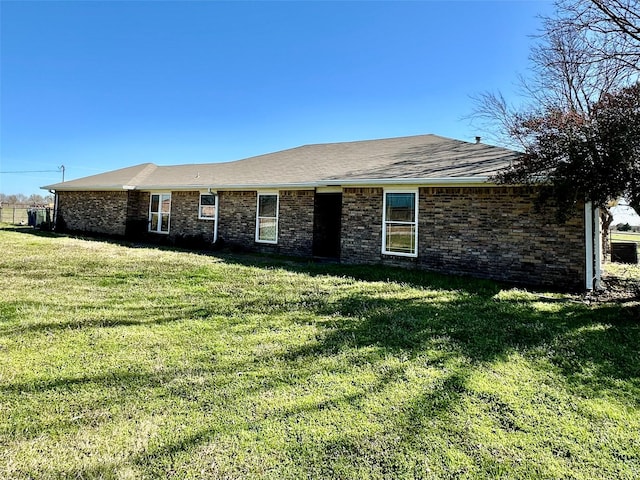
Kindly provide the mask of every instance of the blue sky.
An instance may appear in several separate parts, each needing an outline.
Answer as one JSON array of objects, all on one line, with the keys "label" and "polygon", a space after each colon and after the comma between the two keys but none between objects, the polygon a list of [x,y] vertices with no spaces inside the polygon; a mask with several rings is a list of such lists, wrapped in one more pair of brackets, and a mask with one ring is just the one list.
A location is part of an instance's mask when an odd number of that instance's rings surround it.
[{"label": "blue sky", "polygon": [[1,39],[0,193],[46,193],[38,187],[62,180],[57,167],[65,165],[67,180],[145,162],[153,162],[160,165],[228,161],[311,143],[347,141],[431,133],[471,141],[478,132],[464,118],[472,109],[471,95],[488,90],[500,90],[508,99],[517,97],[516,76],[526,71],[529,48],[540,23],[535,15],[552,12],[550,1],[352,2],[140,2],[112,1],[0,2]]}]

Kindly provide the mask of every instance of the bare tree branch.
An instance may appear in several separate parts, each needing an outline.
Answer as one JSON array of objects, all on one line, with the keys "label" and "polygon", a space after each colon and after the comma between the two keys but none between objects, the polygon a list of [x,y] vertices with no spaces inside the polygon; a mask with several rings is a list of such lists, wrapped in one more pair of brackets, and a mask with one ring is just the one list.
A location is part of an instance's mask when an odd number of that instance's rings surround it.
[{"label": "bare tree branch", "polygon": [[543,196],[553,197],[560,213],[577,202],[588,199],[606,210],[609,200],[625,195],[635,209],[640,208],[640,0],[556,0],[556,12],[552,17],[542,17],[542,27],[530,52],[530,67],[526,75],[521,75],[522,106],[518,108],[508,105],[501,93],[486,92],[474,97],[475,107],[470,118],[481,122],[480,128],[493,131],[491,137],[501,139],[503,144],[518,147],[525,154],[494,179],[502,183],[538,184],[542,186]]}]

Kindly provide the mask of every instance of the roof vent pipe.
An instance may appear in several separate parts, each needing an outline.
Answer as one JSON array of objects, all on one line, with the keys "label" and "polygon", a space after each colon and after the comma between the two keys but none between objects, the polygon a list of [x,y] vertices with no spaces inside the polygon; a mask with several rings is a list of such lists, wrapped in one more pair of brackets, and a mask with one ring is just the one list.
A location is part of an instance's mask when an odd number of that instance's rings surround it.
[{"label": "roof vent pipe", "polygon": [[475,138],[476,144],[479,144],[481,142],[481,138],[480,136],[476,136]]}]

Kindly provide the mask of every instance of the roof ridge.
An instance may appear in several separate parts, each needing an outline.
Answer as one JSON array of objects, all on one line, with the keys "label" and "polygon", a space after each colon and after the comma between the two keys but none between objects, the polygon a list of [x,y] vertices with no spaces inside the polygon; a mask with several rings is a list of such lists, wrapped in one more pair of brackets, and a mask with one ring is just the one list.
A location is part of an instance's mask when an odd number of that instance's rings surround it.
[{"label": "roof ridge", "polygon": [[394,140],[403,140],[411,138],[426,137],[440,137],[440,138],[452,140],[452,139],[434,134],[429,133],[427,134],[423,134],[407,135],[395,137],[375,138],[346,141],[325,142],[305,144],[293,148],[311,147],[315,146],[338,145],[355,144],[371,142],[378,142]]}]

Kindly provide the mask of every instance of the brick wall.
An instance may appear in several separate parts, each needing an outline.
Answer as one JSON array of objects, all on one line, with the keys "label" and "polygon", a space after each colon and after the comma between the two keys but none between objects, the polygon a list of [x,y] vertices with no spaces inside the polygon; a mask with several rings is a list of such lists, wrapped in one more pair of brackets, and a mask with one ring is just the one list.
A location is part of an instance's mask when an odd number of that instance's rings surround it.
[{"label": "brick wall", "polygon": [[218,193],[219,204],[218,221],[219,219],[218,232],[218,239],[228,245],[233,246],[240,246],[246,248],[250,248],[254,245],[255,239],[256,210],[257,206],[257,192],[253,191],[225,191]]},{"label": "brick wall", "polygon": [[308,191],[280,191],[279,202],[279,213],[278,252],[284,254],[291,255],[308,256],[312,256],[314,208],[314,198],[315,194],[313,190]]},{"label": "brick wall", "polygon": [[125,234],[128,238],[135,239],[139,239],[143,238],[147,235],[149,216],[149,208],[150,194],[147,192],[142,192],[133,190],[128,192],[128,194],[126,228]]},{"label": "brick wall", "polygon": [[284,191],[279,191],[278,243],[274,245],[270,244],[255,242],[257,191],[229,191],[219,192],[219,215],[218,238],[227,245],[236,246],[255,251],[291,255],[308,256],[312,255],[314,191]]},{"label": "brick wall", "polygon": [[564,224],[555,223],[553,208],[537,213],[534,207],[535,191],[525,188],[501,187],[484,187],[480,188],[420,188],[419,193],[418,258],[397,257],[381,254],[382,216],[382,189],[345,189],[343,195],[342,260],[351,263],[378,263],[394,265],[414,266],[446,273],[461,274],[529,284],[555,285],[580,288],[584,283],[584,228],[582,212],[578,211],[573,219]]},{"label": "brick wall", "polygon": [[64,192],[58,192],[57,228],[62,230],[77,231],[121,236],[125,234],[127,215],[127,202],[128,196],[126,191],[92,192]]},{"label": "brick wall", "polygon": [[214,234],[214,220],[203,220],[199,219],[199,210],[200,192],[196,191],[190,191],[186,192],[178,191],[173,191],[171,196],[170,238],[178,243],[182,240],[200,242],[203,244],[212,243]]},{"label": "brick wall", "polygon": [[382,220],[383,188],[344,188],[342,196],[341,243],[341,261],[345,263],[366,263],[379,262],[383,259],[381,255],[382,241]]},{"label": "brick wall", "polygon": [[[553,208],[538,213],[534,207],[536,192],[528,188],[500,187],[425,187],[419,189],[418,258],[381,255],[383,188],[344,188],[342,198],[341,262],[350,263],[376,263],[416,267],[447,273],[464,274],[514,282],[580,288],[584,283],[584,227],[582,210],[564,225],[555,222]],[[213,238],[214,221],[198,219],[199,192],[173,192],[170,236],[147,234],[149,192],[58,192],[58,218],[64,221],[67,229],[72,230],[173,242],[185,236],[201,237],[210,242]],[[306,256],[312,256],[314,191],[280,191],[278,245],[255,243],[255,231],[257,191],[219,191],[218,239],[229,245],[262,252]]]}]

